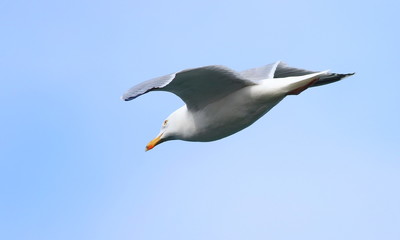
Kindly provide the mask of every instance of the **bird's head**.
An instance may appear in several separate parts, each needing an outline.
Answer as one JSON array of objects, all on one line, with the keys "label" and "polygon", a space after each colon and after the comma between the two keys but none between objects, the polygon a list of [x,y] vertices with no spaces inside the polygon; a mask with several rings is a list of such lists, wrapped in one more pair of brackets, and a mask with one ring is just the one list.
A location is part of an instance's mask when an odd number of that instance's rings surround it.
[{"label": "bird's head", "polygon": [[169,128],[169,119],[165,119],[163,123],[160,132],[157,137],[150,141],[146,146],[146,151],[150,150],[156,146],[157,145],[168,140],[172,140],[170,139],[169,138],[170,133]]},{"label": "bird's head", "polygon": [[182,137],[181,136],[184,131],[185,133],[185,124],[181,123],[185,121],[184,118],[184,111],[186,111],[186,109],[180,108],[169,116],[168,118],[163,121],[160,132],[157,136],[146,145],[146,147],[145,151],[151,150],[153,148],[157,145],[164,142],[171,140],[177,139],[181,139]]}]

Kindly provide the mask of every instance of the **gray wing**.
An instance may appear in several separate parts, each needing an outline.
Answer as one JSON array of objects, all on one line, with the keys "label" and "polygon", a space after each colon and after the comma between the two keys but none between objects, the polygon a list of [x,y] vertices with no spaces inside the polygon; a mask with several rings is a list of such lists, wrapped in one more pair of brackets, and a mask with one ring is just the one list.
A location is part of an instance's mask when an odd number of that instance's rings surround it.
[{"label": "gray wing", "polygon": [[[317,73],[317,71],[312,71],[298,68],[290,67],[286,64],[280,61],[276,68],[274,74],[274,78],[281,78],[305,75],[313,73]],[[323,85],[335,82],[340,80],[345,77],[353,75],[355,73],[343,74],[331,73],[327,73],[321,77],[319,77],[321,78],[310,87],[313,87]]]},{"label": "gray wing", "polygon": [[240,74],[242,77],[251,81],[258,82],[261,80],[270,79],[274,78],[274,74],[278,65],[280,64],[280,61],[260,67],[250,69],[240,72]]},{"label": "gray wing", "polygon": [[[279,61],[274,63],[260,67],[250,69],[240,72],[241,76],[246,79],[253,81],[256,83],[262,80],[269,79],[290,77],[307,75],[308,74],[316,73],[319,71],[312,71],[288,66],[286,63]],[[314,83],[311,87],[323,85],[338,81],[345,77],[355,74],[354,73],[344,74],[331,73],[327,73],[321,77],[318,81]]]},{"label": "gray wing", "polygon": [[306,75],[308,74],[315,73],[317,72],[296,68],[290,67],[286,64],[280,61],[274,63],[259,67],[250,69],[240,72],[241,76],[246,79],[256,82],[267,79],[280,78],[281,78]]},{"label": "gray wing", "polygon": [[301,76],[314,73],[317,73],[317,71],[312,71],[298,68],[290,67],[285,63],[281,62],[277,65],[275,72],[274,73],[274,78],[281,78],[297,76]]},{"label": "gray wing", "polygon": [[133,87],[126,93],[122,96],[123,100],[128,101],[148,92],[153,91],[166,91],[174,93],[184,101],[189,109],[198,109],[237,90],[246,86],[254,85],[255,83],[244,78],[239,74],[226,67],[212,65],[214,66],[209,66],[185,70],[172,74],[149,80],[139,84]]}]

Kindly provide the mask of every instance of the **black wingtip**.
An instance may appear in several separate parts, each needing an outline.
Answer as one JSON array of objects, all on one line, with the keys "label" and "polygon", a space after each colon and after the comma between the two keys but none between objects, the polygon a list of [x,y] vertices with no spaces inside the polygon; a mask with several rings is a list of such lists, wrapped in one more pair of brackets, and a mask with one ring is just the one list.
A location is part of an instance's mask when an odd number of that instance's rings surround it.
[{"label": "black wingtip", "polygon": [[352,73],[342,74],[333,73],[326,76],[321,77],[320,80],[313,84],[312,87],[317,86],[319,86],[329,84],[343,79],[344,78],[351,76],[355,74],[355,72]]},{"label": "black wingtip", "polygon": [[121,96],[120,99],[124,101],[128,101],[132,99],[127,98],[129,97]]},{"label": "black wingtip", "polygon": [[355,72],[351,73],[343,74],[336,74],[338,78],[339,76],[339,80],[340,80],[347,77],[351,76],[355,74]]},{"label": "black wingtip", "polygon": [[337,78],[341,78],[339,80],[344,78],[347,77],[351,76],[355,74],[355,72],[351,73],[341,74],[335,74]]}]

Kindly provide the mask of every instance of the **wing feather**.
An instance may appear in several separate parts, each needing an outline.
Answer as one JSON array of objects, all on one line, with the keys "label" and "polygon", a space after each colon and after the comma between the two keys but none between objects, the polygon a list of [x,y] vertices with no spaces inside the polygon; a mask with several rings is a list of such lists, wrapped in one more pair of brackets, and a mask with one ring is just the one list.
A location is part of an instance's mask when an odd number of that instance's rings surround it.
[{"label": "wing feather", "polygon": [[[274,74],[274,78],[281,78],[299,76],[307,75],[308,74],[317,73],[317,71],[312,71],[298,68],[290,67],[286,64],[282,62],[280,62],[277,66]],[[355,73],[341,74],[333,73],[327,72],[327,73],[321,76],[318,81],[317,81],[311,86],[309,87],[313,87],[327,84],[335,82],[340,80],[346,77],[353,75]]]},{"label": "wing feather", "polygon": [[231,93],[241,88],[255,84],[255,83],[242,77],[241,75],[226,67],[222,66],[213,65],[203,67],[185,70],[172,74],[149,80],[139,84],[133,87],[126,93],[122,96],[123,100],[128,101],[148,92],[153,91],[166,91],[174,93],[182,99],[190,109],[199,109],[216,100],[222,98]]},{"label": "wing feather", "polygon": [[134,99],[141,95],[142,95],[150,91],[155,91],[153,90],[161,89],[167,85],[175,78],[175,74],[170,74],[168,75],[167,75],[149,80],[148,80],[137,85],[128,90],[121,98],[125,101],[129,101]]},{"label": "wing feather", "polygon": [[281,62],[277,65],[274,75],[274,78],[281,78],[298,76],[309,75],[307,74],[317,73],[317,71],[312,71],[298,68],[290,67],[285,63]]},{"label": "wing feather", "polygon": [[240,72],[241,76],[246,79],[256,82],[267,79],[271,79],[274,78],[274,74],[278,65],[280,64],[280,61],[260,67],[250,69]]}]

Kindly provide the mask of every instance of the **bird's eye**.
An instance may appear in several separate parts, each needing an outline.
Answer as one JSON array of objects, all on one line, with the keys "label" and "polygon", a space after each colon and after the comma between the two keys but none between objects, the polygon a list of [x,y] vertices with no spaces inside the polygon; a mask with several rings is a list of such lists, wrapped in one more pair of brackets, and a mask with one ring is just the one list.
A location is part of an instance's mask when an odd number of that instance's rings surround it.
[{"label": "bird's eye", "polygon": [[163,122],[163,126],[166,126],[168,122],[168,120],[166,120]]}]

